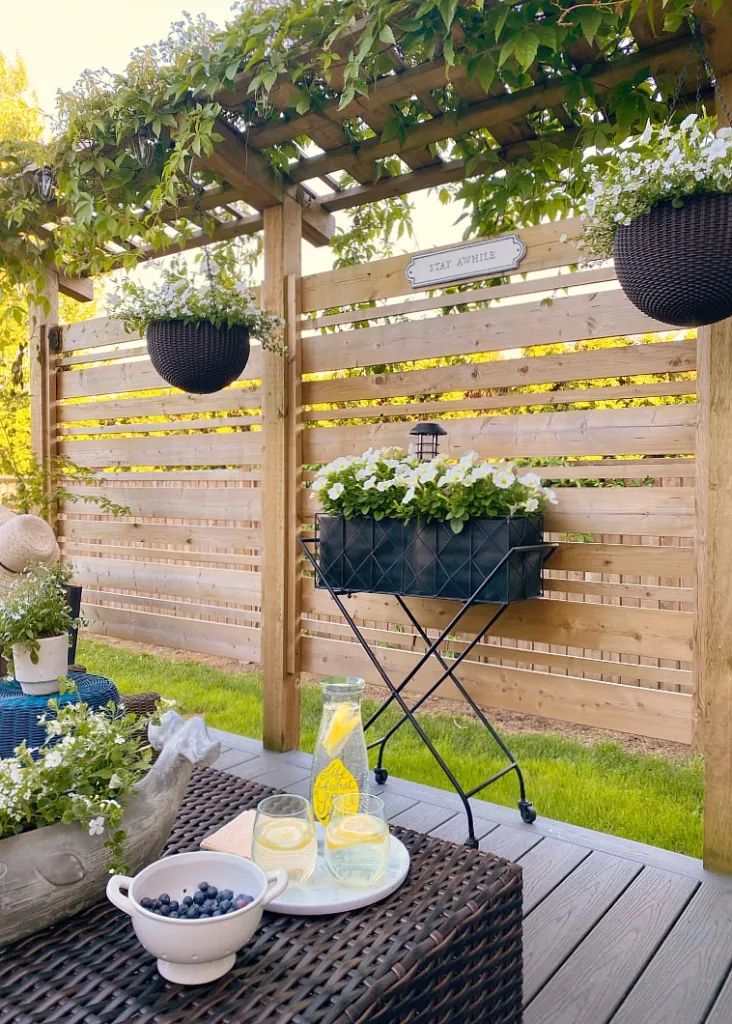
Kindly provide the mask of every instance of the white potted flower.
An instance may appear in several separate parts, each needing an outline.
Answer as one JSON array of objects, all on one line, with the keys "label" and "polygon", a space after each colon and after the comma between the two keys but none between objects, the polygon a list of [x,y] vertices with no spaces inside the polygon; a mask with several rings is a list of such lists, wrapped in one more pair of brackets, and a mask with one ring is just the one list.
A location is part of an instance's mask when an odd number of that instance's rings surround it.
[{"label": "white potted flower", "polygon": [[218,391],[230,384],[243,372],[250,354],[250,335],[257,337],[265,348],[282,351],[279,335],[279,318],[263,312],[254,304],[250,287],[240,276],[239,264],[234,248],[221,248],[214,257],[205,251],[190,259],[175,257],[148,281],[125,276],[117,292],[110,295],[110,316],[123,322],[127,330],[146,337],[151,361],[156,370],[167,383],[186,392],[202,394]]},{"label": "white potted flower", "polygon": [[68,666],[69,631],[81,621],[73,617],[67,600],[66,589],[71,573],[58,567],[51,568],[38,564],[19,576],[0,606],[0,636],[3,656],[13,663],[14,676],[24,693],[31,695],[43,695],[59,691],[59,680],[67,675]]},{"label": "white potted flower", "polygon": [[633,139],[593,172],[593,185],[584,205],[584,246],[589,260],[614,258],[618,278],[629,300],[641,311],[662,322],[685,327],[711,323],[732,315],[732,128],[716,129],[716,120],[691,114],[677,126],[653,126],[649,123],[643,133]]},{"label": "white potted flower", "polygon": [[[358,457],[341,457],[321,469],[313,484],[325,512],[318,517],[320,585],[344,591],[360,591],[467,600],[475,594],[478,601],[503,603],[541,594],[543,509],[557,500],[554,492],[543,486],[537,473],[520,474],[511,463],[491,464],[470,451],[457,461],[442,455],[423,463],[415,453],[397,449],[370,450]],[[511,549],[526,547],[531,550],[511,553]]]}]

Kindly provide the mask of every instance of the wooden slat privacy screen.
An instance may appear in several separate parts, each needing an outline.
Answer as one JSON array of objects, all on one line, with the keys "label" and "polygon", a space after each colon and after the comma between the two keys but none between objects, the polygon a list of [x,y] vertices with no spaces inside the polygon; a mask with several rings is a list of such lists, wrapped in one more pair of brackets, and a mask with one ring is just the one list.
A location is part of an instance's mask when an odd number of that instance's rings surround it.
[{"label": "wooden slat privacy screen", "polygon": [[[691,667],[692,639],[696,340],[682,332],[670,333],[632,308],[619,289],[611,268],[578,269],[572,222],[526,230],[527,255],[519,275],[462,287],[413,293],[404,276],[407,255],[299,280],[302,458],[306,481],[315,466],[343,453],[357,453],[371,446],[406,445],[414,419],[439,420],[448,431],[441,448],[456,456],[472,448],[488,458],[531,458],[547,480],[558,481],[559,506],[548,515],[547,528],[562,543],[548,574],[545,599],[514,606],[465,666],[464,679],[484,703],[588,725],[689,742],[692,728]],[[60,451],[80,464],[107,471],[104,492],[130,507],[134,516],[114,519],[77,504],[62,510],[63,545],[87,591],[87,613],[96,631],[256,661],[259,657],[261,537],[260,487],[263,465],[258,358],[253,359],[240,382],[212,397],[150,392],[160,386],[141,342],[130,342],[113,323],[97,321],[65,329],[59,368],[57,419]],[[303,672],[374,675],[323,591],[302,580],[302,628],[296,649]],[[353,610],[391,669],[406,672],[420,647],[390,597],[354,597]],[[308,530],[318,503],[306,489],[300,506],[300,527]],[[436,625],[452,610],[445,602],[424,602],[425,615]],[[414,682],[415,693],[431,678],[428,673]]]}]

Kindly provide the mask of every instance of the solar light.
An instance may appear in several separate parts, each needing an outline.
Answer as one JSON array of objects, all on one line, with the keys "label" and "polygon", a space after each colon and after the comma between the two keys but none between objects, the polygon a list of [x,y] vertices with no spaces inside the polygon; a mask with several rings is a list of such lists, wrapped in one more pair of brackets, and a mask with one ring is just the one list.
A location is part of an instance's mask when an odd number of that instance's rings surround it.
[{"label": "solar light", "polygon": [[439,436],[445,436],[447,432],[439,424],[426,422],[417,424],[409,433],[417,438],[416,444],[417,454],[421,461],[428,461],[435,457],[438,453],[439,441]]},{"label": "solar light", "polygon": [[36,169],[33,176],[38,194],[40,198],[43,202],[48,202],[53,198],[56,187],[56,177],[53,168],[49,165],[45,165]]},{"label": "solar light", "polygon": [[148,168],[151,164],[154,158],[155,152],[156,138],[149,126],[144,126],[130,137],[128,145],[128,150],[141,168]]}]

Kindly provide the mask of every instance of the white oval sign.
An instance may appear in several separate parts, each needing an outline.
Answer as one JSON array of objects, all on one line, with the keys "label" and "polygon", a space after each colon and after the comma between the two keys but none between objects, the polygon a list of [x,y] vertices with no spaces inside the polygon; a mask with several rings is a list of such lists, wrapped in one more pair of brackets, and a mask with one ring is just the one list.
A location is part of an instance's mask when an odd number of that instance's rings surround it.
[{"label": "white oval sign", "polygon": [[527,252],[525,244],[515,233],[494,239],[478,241],[412,257],[405,271],[407,279],[414,288],[423,288],[435,285],[451,283],[472,278],[483,278],[517,268]]}]

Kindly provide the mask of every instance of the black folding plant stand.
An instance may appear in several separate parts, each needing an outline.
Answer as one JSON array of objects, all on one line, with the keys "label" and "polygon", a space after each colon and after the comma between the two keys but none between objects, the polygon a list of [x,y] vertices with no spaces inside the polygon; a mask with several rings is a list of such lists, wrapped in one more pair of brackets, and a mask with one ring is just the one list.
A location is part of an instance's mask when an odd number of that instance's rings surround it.
[{"label": "black folding plant stand", "polygon": [[[379,748],[375,777],[377,784],[386,783],[389,773],[383,763],[386,746],[389,740],[406,722],[410,723],[441,768],[460,798],[466,813],[468,828],[467,846],[477,848],[470,798],[511,772],[516,772],[519,788],[518,806],[523,822],[532,823],[536,818],[536,810],[527,798],[522,771],[514,755],[459,679],[456,670],[501,617],[512,602],[508,601],[497,605],[479,602],[478,598],[485,587],[514,555],[541,551],[543,565],[557,548],[557,544],[546,542],[511,547],[469,597],[435,639],[430,638],[400,594],[393,595],[427,648],[402,681],[395,684],[376,656],[372,647],[349,612],[344,599],[360,591],[338,590],[330,584],[318,563],[318,535],[299,539],[299,544],[315,573],[318,585],[327,590],[371,662],[389,690],[389,696],[366,722],[364,727],[367,732],[394,701],[399,705],[403,715],[384,735],[368,744],[368,749]],[[419,722],[414,713],[429,699],[449,677],[473,712],[508,759],[508,764],[481,783],[466,792]],[[488,620],[476,633],[461,653],[448,663],[441,653],[441,648],[446,639],[455,632],[468,612],[482,604],[489,613]],[[403,693],[408,684],[433,656],[443,671],[425,693],[410,706]]]}]

